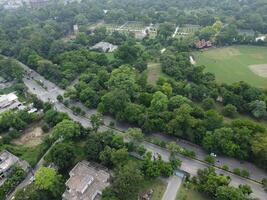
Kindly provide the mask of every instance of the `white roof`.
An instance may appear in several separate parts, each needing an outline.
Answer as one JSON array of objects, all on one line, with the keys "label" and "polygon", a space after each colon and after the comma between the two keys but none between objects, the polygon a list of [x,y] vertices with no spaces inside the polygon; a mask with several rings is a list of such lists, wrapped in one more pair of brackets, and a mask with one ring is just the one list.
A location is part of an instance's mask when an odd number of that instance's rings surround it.
[{"label": "white roof", "polygon": [[18,99],[19,98],[15,95],[17,94],[11,93],[6,95],[1,95],[0,98],[0,102],[9,101],[7,102],[13,101]]}]

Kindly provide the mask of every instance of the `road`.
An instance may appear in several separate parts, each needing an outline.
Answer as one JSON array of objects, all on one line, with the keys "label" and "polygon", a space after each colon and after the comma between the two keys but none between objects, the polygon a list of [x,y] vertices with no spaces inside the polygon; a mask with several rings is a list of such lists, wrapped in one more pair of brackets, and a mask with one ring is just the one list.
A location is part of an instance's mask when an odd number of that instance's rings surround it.
[{"label": "road", "polygon": [[177,193],[181,185],[183,180],[182,178],[175,175],[172,176],[168,178],[168,182],[167,189],[166,189],[164,194],[162,198],[162,200],[175,200],[176,198]]},{"label": "road", "polygon": [[[89,109],[79,103],[74,104],[81,107],[86,113],[86,117],[78,116],[74,115],[71,110],[67,108],[61,103],[57,101],[57,95],[64,95],[64,90],[61,89],[54,84],[47,80],[46,80],[40,75],[21,63],[21,66],[30,74],[30,78],[26,76],[23,80],[25,84],[28,88],[31,93],[36,94],[39,99],[45,102],[51,101],[55,103],[55,108],[59,111],[67,113],[73,120],[80,123],[85,127],[90,127],[91,125],[89,119],[91,115],[96,113],[96,110]],[[266,194],[262,188],[261,184],[255,182],[235,175],[226,171],[217,168],[216,171],[231,177],[232,181],[231,182],[232,185],[237,186],[240,184],[246,184],[250,185],[254,193],[252,195],[253,197],[258,198],[262,200],[266,200]],[[260,180],[264,177],[267,177],[265,172],[261,170],[252,164],[247,162],[241,163],[235,159],[224,157],[217,157],[219,163],[227,164],[229,167],[234,168],[238,167],[244,169],[248,169],[251,173],[251,177],[255,178],[255,180]],[[188,172],[192,175],[196,175],[198,169],[205,169],[208,165],[200,161],[178,155],[178,158],[182,160],[182,164],[181,169]],[[126,131],[131,125],[118,123],[110,116],[104,116],[104,121],[105,125],[100,127],[100,131],[108,130],[108,126],[110,121],[115,122],[115,129],[122,132]],[[195,151],[198,159],[203,160],[206,154],[206,152],[200,147],[196,145],[183,141],[177,141],[178,144],[184,147]],[[169,160],[169,152],[165,149],[159,147],[145,142],[144,144],[147,149],[154,152],[160,153],[165,160]],[[163,134],[153,134],[157,137],[159,137],[165,140],[174,140],[174,138],[168,137]],[[45,89],[36,82],[41,80],[46,89]]]}]

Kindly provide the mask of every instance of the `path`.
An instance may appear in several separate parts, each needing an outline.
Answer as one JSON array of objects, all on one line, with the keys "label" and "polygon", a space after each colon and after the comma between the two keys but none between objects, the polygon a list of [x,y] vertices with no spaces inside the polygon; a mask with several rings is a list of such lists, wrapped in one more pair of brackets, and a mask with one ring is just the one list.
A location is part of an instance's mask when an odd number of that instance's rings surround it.
[{"label": "path", "polygon": [[179,26],[177,26],[174,33],[173,32],[172,38],[176,38],[175,37],[179,29]]},{"label": "path", "polygon": [[168,182],[167,189],[166,189],[164,194],[162,198],[162,200],[175,200],[177,195],[177,193],[182,183],[182,178],[175,175],[172,176],[168,178]]}]

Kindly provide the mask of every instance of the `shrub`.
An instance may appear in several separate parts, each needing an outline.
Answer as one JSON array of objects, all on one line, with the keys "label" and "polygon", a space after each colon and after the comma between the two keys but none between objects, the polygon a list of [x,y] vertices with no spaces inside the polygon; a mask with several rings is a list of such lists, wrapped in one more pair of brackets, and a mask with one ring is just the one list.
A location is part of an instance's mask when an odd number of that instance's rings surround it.
[{"label": "shrub", "polygon": [[227,171],[229,170],[229,167],[227,165],[223,165],[222,168],[223,169]]},{"label": "shrub", "polygon": [[237,114],[237,109],[234,105],[230,104],[229,104],[225,106],[222,111],[222,114],[227,117],[234,118]]},{"label": "shrub", "polygon": [[215,107],[215,103],[214,99],[211,98],[207,98],[202,101],[202,106],[205,110],[209,110],[214,108]]},{"label": "shrub", "polygon": [[214,156],[208,155],[203,159],[208,163],[210,164],[214,164],[215,163],[215,159]]},{"label": "shrub", "polygon": [[241,172],[241,176],[244,177],[248,178],[250,175],[250,173],[246,170],[242,170]]},{"label": "shrub", "polygon": [[240,176],[241,174],[241,170],[239,168],[235,168],[233,171],[233,173]]}]

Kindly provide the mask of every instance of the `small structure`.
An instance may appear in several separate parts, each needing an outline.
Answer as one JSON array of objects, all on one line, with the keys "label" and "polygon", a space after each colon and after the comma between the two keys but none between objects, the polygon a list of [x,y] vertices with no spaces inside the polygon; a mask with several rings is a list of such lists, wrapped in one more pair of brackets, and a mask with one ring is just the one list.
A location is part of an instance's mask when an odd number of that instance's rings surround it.
[{"label": "small structure", "polygon": [[21,160],[16,156],[9,152],[5,150],[0,153],[0,186],[4,183],[9,174],[11,173],[12,169],[15,165],[20,166],[23,170],[27,172],[28,171],[30,166],[29,165],[26,161]]},{"label": "small structure", "polygon": [[104,42],[100,42],[98,43],[89,49],[98,49],[104,52],[114,52],[117,48],[118,50],[118,46],[116,45],[110,44],[112,43]]},{"label": "small structure", "polygon": [[6,95],[1,95],[0,98],[0,110],[8,107],[13,107],[12,105],[16,104],[17,102],[18,104],[18,96],[17,98],[16,94],[12,93],[10,93]]},{"label": "small structure", "polygon": [[83,162],[80,162],[73,168],[69,174],[70,176],[69,180],[65,183],[67,188],[63,195],[63,200],[97,200],[101,198],[102,192],[109,184],[110,174],[99,166],[94,166],[93,164],[86,161],[81,161]]},{"label": "small structure", "polygon": [[203,40],[197,40],[199,41],[195,42],[195,47],[198,49],[209,48],[213,46],[211,41],[208,40],[207,42],[205,39],[201,39]]},{"label": "small structure", "polygon": [[266,37],[267,36],[262,35],[264,36],[260,36],[255,39],[257,41],[255,42],[261,41],[265,41]]},{"label": "small structure", "polygon": [[73,25],[74,36],[75,34],[76,36],[79,32],[79,28],[77,24]]}]

